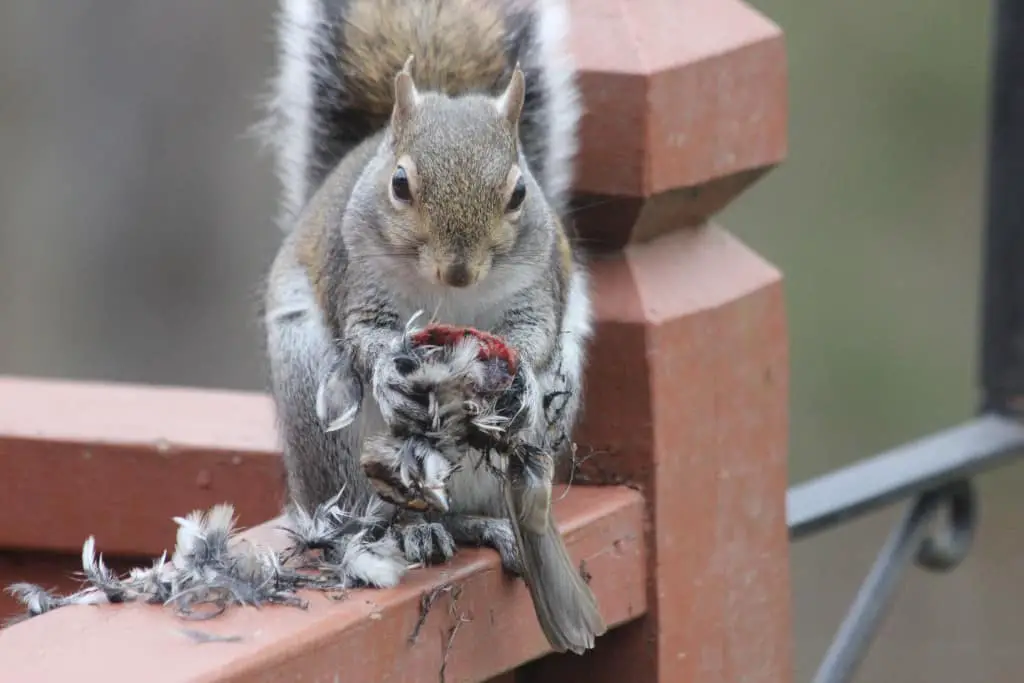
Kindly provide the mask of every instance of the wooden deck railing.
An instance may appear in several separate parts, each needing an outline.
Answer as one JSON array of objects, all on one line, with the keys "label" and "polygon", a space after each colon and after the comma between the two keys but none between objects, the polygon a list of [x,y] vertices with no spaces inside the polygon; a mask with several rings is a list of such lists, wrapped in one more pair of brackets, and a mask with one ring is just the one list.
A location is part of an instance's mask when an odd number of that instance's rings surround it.
[{"label": "wooden deck railing", "polygon": [[[787,143],[786,64],[781,31],[739,0],[573,0],[573,41],[586,108],[578,165],[576,227],[593,252],[593,289],[598,325],[587,377],[587,411],[577,435],[581,465],[555,513],[573,556],[583,561],[610,630],[587,655],[549,655],[524,586],[503,576],[493,551],[463,549],[450,564],[411,572],[398,589],[353,591],[342,602],[311,594],[309,608],[236,608],[196,627],[157,605],[67,606],[0,631],[0,681],[319,681],[551,681],[787,682],[791,676],[786,493],[788,366],[786,325],[780,274],[708,218],[784,157]],[[0,381],[0,582],[27,580],[68,589],[82,543],[90,534],[115,568],[158,555],[175,544],[171,517],[227,500],[234,504],[247,534],[273,546],[284,542],[273,521],[283,503],[283,479],[269,402],[264,396],[236,393],[11,379]],[[186,627],[230,637],[226,642],[199,643],[179,633]],[[422,595],[440,595],[420,627]]]}]

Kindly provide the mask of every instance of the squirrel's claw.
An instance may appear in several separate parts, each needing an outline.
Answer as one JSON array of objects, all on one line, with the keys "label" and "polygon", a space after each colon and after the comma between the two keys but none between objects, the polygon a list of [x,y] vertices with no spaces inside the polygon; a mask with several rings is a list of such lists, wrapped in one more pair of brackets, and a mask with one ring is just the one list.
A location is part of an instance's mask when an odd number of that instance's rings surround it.
[{"label": "squirrel's claw", "polygon": [[419,520],[396,524],[392,529],[403,552],[407,561],[413,564],[424,566],[439,561],[446,561],[451,559],[457,550],[455,541],[451,533],[440,523]]}]

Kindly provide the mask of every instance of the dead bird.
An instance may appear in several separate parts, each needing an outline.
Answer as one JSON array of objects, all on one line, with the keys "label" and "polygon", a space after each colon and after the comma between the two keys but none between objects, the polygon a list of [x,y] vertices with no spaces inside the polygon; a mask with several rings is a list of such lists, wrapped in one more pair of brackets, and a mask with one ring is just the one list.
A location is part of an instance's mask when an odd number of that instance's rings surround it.
[{"label": "dead bird", "polygon": [[[424,411],[392,424],[391,431],[368,438],[360,461],[379,495],[389,502],[416,511],[443,515],[453,511],[466,513],[466,501],[507,519],[513,536],[514,565],[528,585],[540,625],[553,649],[580,653],[594,646],[594,639],[607,630],[593,594],[574,565],[550,514],[554,461],[551,454],[524,438],[523,404],[525,389],[515,352],[498,337],[470,328],[432,324],[417,332],[408,327],[406,349],[397,359],[402,362],[407,393]],[[459,476],[463,469],[489,469],[489,477]]]}]

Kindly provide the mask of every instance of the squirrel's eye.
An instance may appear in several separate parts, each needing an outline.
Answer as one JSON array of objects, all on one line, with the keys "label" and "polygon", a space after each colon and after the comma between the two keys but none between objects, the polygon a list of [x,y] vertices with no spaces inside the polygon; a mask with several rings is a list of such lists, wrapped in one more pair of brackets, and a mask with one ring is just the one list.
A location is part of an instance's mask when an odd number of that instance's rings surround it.
[{"label": "squirrel's eye", "polygon": [[403,167],[399,166],[396,170],[392,177],[391,182],[392,191],[395,198],[403,202],[412,202],[412,197],[407,172]]},{"label": "squirrel's eye", "polygon": [[507,212],[513,212],[519,209],[525,200],[526,188],[525,181],[521,175],[517,180],[506,209]]}]

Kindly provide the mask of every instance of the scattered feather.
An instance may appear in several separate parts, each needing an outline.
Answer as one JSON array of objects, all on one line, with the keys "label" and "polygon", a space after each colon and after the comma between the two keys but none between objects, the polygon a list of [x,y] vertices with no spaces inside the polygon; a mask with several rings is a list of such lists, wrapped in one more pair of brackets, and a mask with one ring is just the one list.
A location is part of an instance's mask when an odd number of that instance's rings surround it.
[{"label": "scattered feather", "polygon": [[[134,567],[122,576],[106,565],[93,536],[83,543],[81,576],[86,587],[66,596],[30,583],[16,583],[6,590],[25,607],[25,613],[6,622],[11,624],[70,605],[137,602],[165,605],[184,620],[203,620],[215,617],[232,606],[283,605],[304,608],[308,605],[297,592],[306,588],[340,594],[356,586],[389,587],[397,584],[408,567],[395,537],[389,532],[380,501],[373,500],[351,511],[341,508],[343,491],[310,513],[299,508],[292,509],[286,530],[293,544],[282,553],[239,539],[234,508],[228,503],[173,519],[178,526],[175,547],[169,560],[166,552],[148,567]],[[202,632],[185,630],[192,635]]]}]

